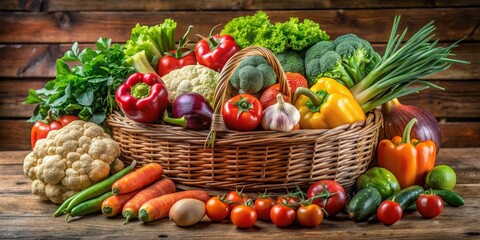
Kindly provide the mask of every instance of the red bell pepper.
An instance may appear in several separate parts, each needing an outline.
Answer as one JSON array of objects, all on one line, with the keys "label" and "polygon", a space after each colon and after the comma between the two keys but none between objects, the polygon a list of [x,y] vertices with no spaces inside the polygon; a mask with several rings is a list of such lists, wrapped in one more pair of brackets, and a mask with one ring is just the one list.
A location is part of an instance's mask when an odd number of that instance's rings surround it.
[{"label": "red bell pepper", "polygon": [[127,117],[135,121],[143,123],[152,123],[162,118],[164,112],[169,103],[168,98],[168,93],[164,83],[158,75],[153,73],[144,74],[140,73],[133,73],[122,85],[117,88],[116,95],[116,101],[123,112]]},{"label": "red bell pepper", "polygon": [[49,115],[46,120],[41,120],[36,122],[33,126],[31,130],[31,144],[32,150],[35,146],[35,145],[38,140],[46,138],[48,134],[51,130],[57,130],[76,120],[80,120],[77,116],[73,115],[67,115],[59,117],[57,120],[51,121],[52,117]]},{"label": "red bell pepper", "polygon": [[195,52],[198,63],[216,71],[220,72],[228,60],[240,49],[236,43],[232,36],[226,34],[222,35],[217,34],[212,36],[213,31],[215,28],[214,26],[211,31],[208,38],[204,38],[196,43],[195,48]]},{"label": "red bell pepper", "polygon": [[192,26],[189,26],[184,36],[179,39],[178,48],[175,50],[170,50],[169,52],[165,52],[165,54],[160,60],[157,69],[158,73],[161,77],[167,74],[173,70],[181,68],[188,65],[195,65],[197,62],[193,50],[188,49],[185,47],[188,42],[187,37],[189,33]]}]

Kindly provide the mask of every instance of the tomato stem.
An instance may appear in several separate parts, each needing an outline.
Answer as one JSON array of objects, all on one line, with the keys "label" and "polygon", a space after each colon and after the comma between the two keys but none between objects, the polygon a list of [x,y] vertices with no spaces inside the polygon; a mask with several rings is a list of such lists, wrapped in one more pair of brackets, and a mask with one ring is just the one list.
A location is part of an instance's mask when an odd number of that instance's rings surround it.
[{"label": "tomato stem", "polygon": [[[248,98],[242,98],[242,96],[240,96],[240,100],[236,102],[233,103],[235,107],[237,107],[238,108],[237,119],[238,120],[240,116],[243,112],[249,112],[251,108],[252,110],[254,107],[252,102],[248,102]],[[243,188],[242,189],[243,191]]]}]

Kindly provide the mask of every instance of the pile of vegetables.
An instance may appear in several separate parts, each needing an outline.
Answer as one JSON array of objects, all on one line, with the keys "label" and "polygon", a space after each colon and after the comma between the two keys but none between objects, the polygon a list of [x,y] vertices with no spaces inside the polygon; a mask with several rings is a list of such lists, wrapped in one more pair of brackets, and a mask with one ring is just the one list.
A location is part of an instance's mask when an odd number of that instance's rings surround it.
[{"label": "pile of vegetables", "polygon": [[[295,221],[306,227],[317,227],[325,217],[332,218],[345,209],[350,218],[356,221],[376,219],[387,225],[399,222],[405,210],[416,209],[426,218],[434,218],[442,212],[444,203],[457,207],[464,204],[463,199],[449,188],[434,187],[425,180],[433,170],[441,139],[438,123],[429,113],[413,106],[402,106],[397,98],[432,87],[441,88],[420,78],[448,69],[453,63],[468,63],[450,58],[458,42],[446,47],[437,46],[438,40],[432,42],[434,29],[433,22],[427,24],[405,42],[406,30],[397,35],[400,17],[395,18],[384,56],[378,54],[367,40],[353,34],[342,35],[332,41],[319,24],[307,19],[290,18],[287,22],[271,24],[267,14],[259,10],[255,15],[235,18],[225,25],[220,34],[213,34],[215,28],[196,43],[193,49],[188,48],[190,25],[176,46],[174,38],[177,24],[172,18],[154,26],[135,25],[125,45],[113,44],[109,38],[99,38],[94,49],[86,48],[80,52],[77,42],[56,63],[56,77],[39,90],[30,90],[25,102],[37,105],[30,121],[36,122],[31,132],[32,151],[24,160],[24,172],[32,181],[32,192],[40,198],[61,204],[54,216],[65,214],[73,218],[99,212],[108,217],[122,215],[126,223],[138,218],[141,222],[151,222],[168,216],[177,226],[191,226],[201,221],[205,215],[213,222],[229,219],[239,228],[251,228],[258,219],[269,221],[280,227],[290,226]],[[253,55],[242,60],[228,80],[234,90],[229,98],[221,107],[223,120],[229,129],[237,131],[290,131],[298,129],[329,129],[367,119],[365,114],[382,105],[385,121],[384,138],[378,146],[378,167],[370,169],[357,180],[355,195],[348,201],[343,187],[335,181],[325,180],[312,184],[306,192],[298,189],[274,199],[265,193],[255,199],[238,191],[232,191],[224,196],[210,196],[207,192],[199,190],[176,192],[175,183],[163,177],[163,167],[153,162],[135,170],[136,162],[125,168],[119,158],[121,147],[100,127],[109,114],[119,111],[135,122],[171,124],[195,130],[210,129],[214,96],[220,73],[228,60],[241,49],[250,46],[266,47],[276,55],[284,70],[290,92],[281,93],[276,73],[264,57]],[[72,68],[67,63],[77,63]]]},{"label": "pile of vegetables", "polygon": [[[62,203],[56,211],[53,216],[57,217],[65,214],[69,217],[80,217],[100,212],[107,217],[115,217],[121,213],[125,220],[125,224],[129,223],[132,219],[137,218],[144,222],[150,222],[168,216],[176,223],[181,226],[191,225],[201,220],[204,214],[196,222],[192,223],[191,215],[191,211],[184,211],[191,209],[190,206],[182,207],[178,201],[188,199],[200,201],[203,205],[210,197],[207,192],[200,190],[193,190],[180,192],[176,192],[175,184],[169,179],[161,179],[163,173],[163,169],[161,165],[154,163],[147,164],[134,171],[137,162],[133,161],[131,165],[106,179],[72,196]],[[197,201],[193,203],[187,202],[187,205],[193,204],[198,205]],[[185,219],[185,215],[191,217]]]}]

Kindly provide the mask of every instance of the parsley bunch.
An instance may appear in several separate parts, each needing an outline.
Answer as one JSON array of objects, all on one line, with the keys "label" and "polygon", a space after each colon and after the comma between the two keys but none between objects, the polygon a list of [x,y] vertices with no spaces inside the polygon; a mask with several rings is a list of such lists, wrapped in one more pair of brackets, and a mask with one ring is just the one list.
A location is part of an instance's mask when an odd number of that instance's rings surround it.
[{"label": "parsley bunch", "polygon": [[[77,115],[80,119],[93,122],[98,124],[103,123],[107,115],[118,109],[115,99],[115,92],[118,86],[122,84],[129,75],[134,72],[134,68],[125,63],[124,58],[123,46],[118,44],[111,44],[111,39],[107,38],[99,38],[96,43],[96,49],[86,48],[80,52],[78,43],[74,43],[71,49],[65,52],[64,56],[56,61],[56,78],[46,83],[44,88],[36,90],[30,89],[27,97],[24,103],[31,104],[38,104],[29,122],[34,122],[45,119],[50,115],[55,118],[62,115]],[[78,64],[71,67],[66,63],[73,62]]]}]

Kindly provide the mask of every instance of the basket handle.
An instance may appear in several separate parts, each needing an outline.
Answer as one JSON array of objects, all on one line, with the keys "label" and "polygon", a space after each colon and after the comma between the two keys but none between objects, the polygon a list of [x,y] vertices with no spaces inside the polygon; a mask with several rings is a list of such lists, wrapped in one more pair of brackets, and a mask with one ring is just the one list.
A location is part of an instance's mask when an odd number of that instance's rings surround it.
[{"label": "basket handle", "polygon": [[217,87],[216,88],[214,96],[214,103],[211,127],[210,132],[207,138],[205,146],[213,146],[215,140],[216,132],[223,132],[228,130],[225,124],[221,113],[223,104],[232,96],[234,89],[229,83],[229,80],[242,60],[251,56],[261,56],[265,58],[276,74],[280,87],[281,93],[287,96],[291,99],[290,92],[284,71],[280,63],[273,52],[266,48],[255,46],[251,46],[243,49],[234,54],[227,62],[220,73]]}]

